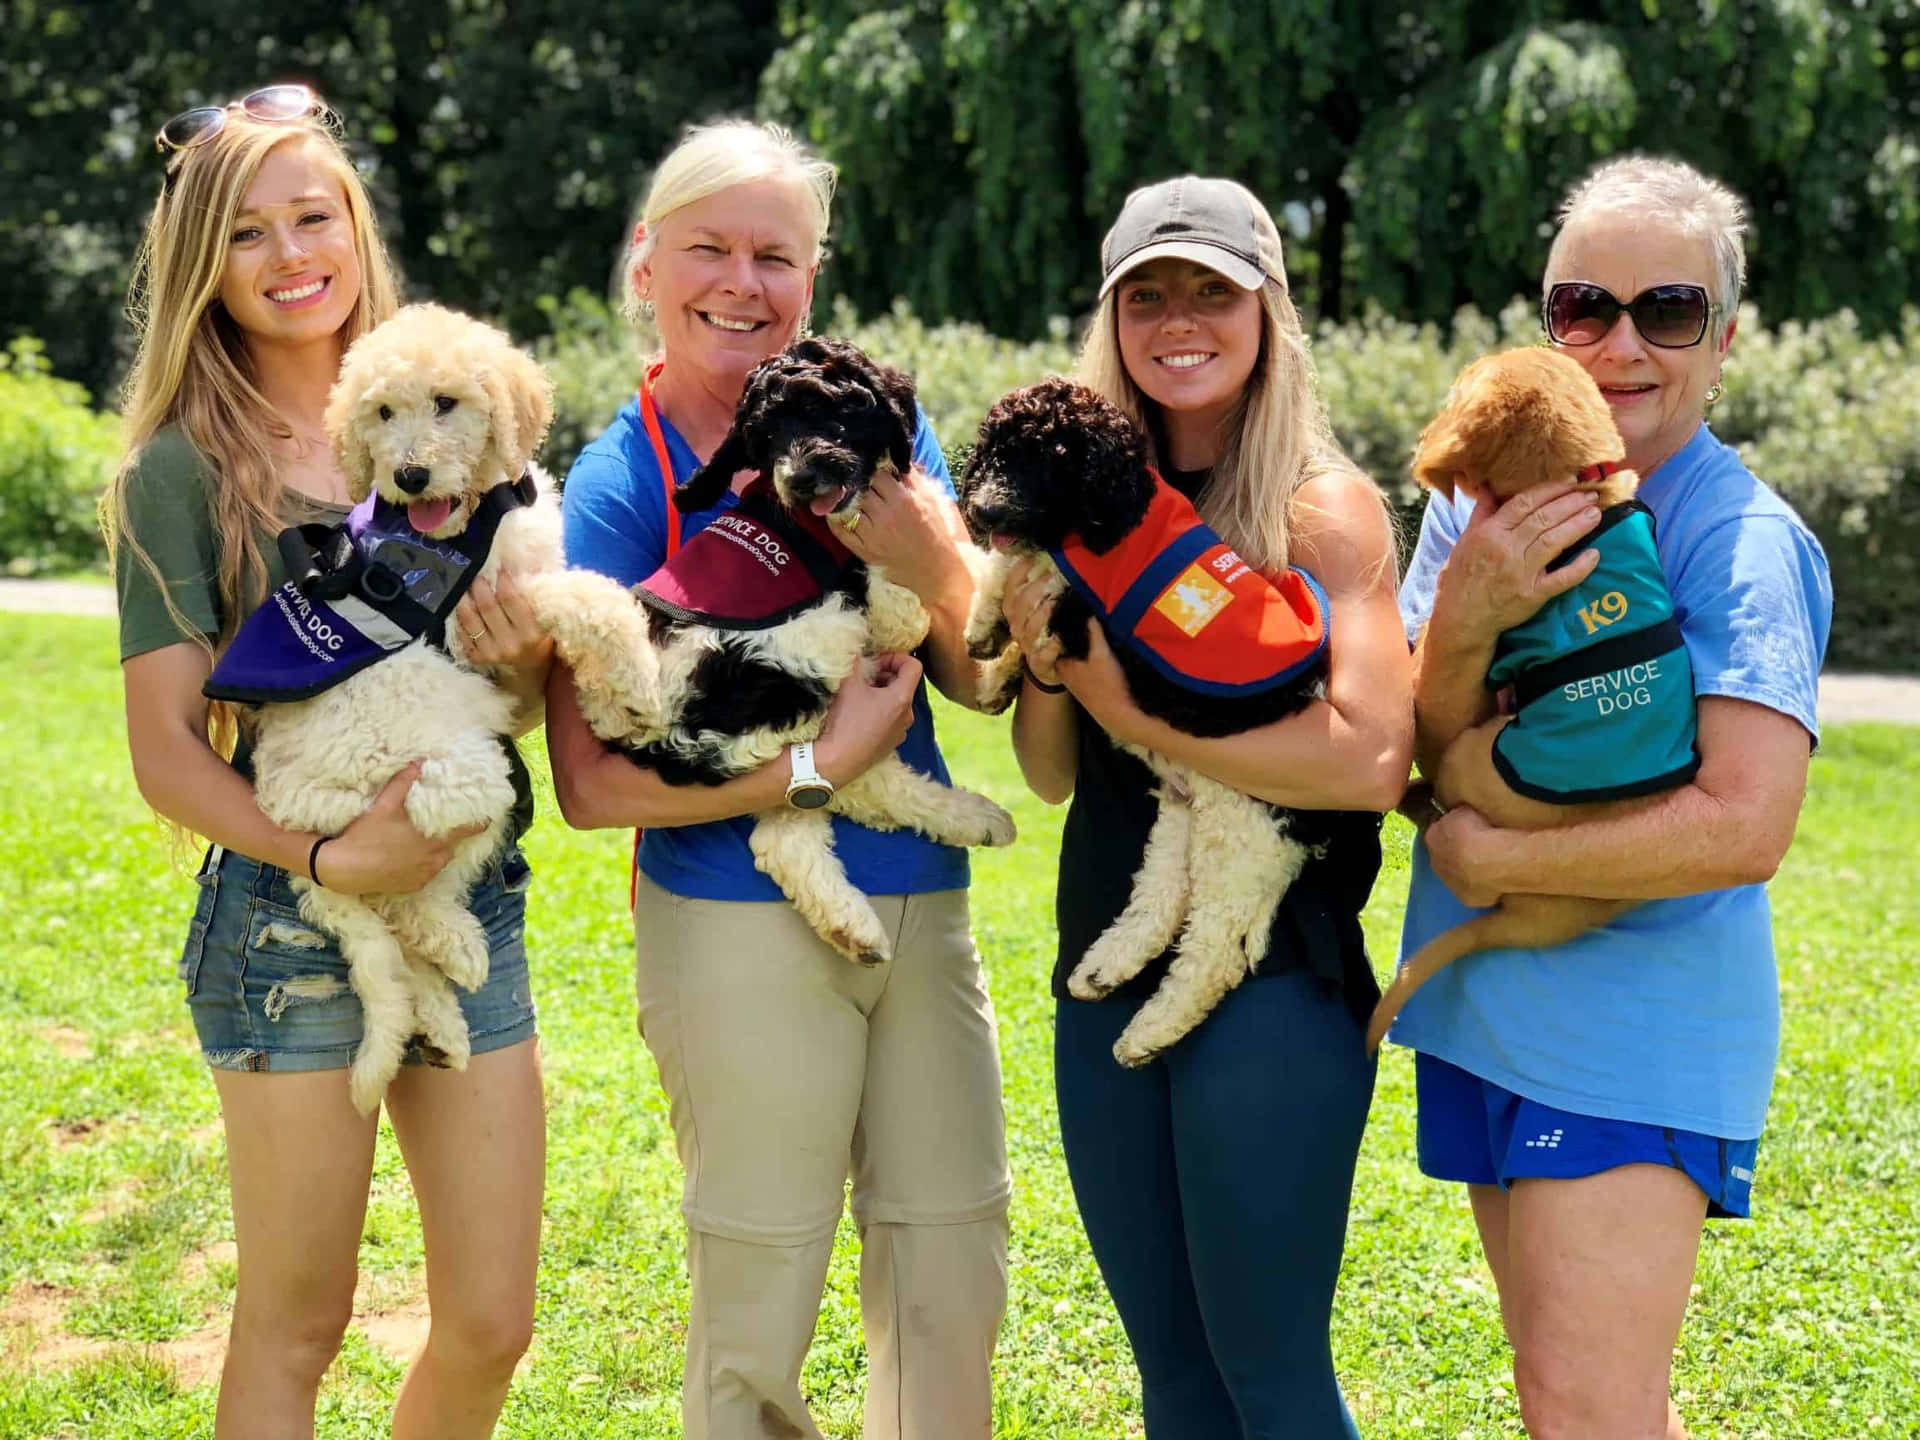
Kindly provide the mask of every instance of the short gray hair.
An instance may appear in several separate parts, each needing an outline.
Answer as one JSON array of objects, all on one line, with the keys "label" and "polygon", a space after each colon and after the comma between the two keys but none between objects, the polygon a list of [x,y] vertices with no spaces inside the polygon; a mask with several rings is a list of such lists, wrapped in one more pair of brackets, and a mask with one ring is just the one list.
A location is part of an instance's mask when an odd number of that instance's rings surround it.
[{"label": "short gray hair", "polygon": [[1558,230],[1546,269],[1552,273],[1553,257],[1571,221],[1594,214],[1623,212],[1667,221],[1686,234],[1706,239],[1714,271],[1713,304],[1729,320],[1738,306],[1745,277],[1746,206],[1732,189],[1680,160],[1633,153],[1601,163],[1570,190],[1557,211]]},{"label": "short gray hair", "polygon": [[680,142],[659,162],[638,219],[646,225],[646,234],[630,243],[622,268],[625,311],[631,319],[640,311],[633,280],[634,267],[651,255],[660,221],[668,214],[732,186],[767,179],[795,182],[805,191],[811,204],[813,262],[822,256],[838,170],[782,126],[743,119],[730,119],[689,128]]}]

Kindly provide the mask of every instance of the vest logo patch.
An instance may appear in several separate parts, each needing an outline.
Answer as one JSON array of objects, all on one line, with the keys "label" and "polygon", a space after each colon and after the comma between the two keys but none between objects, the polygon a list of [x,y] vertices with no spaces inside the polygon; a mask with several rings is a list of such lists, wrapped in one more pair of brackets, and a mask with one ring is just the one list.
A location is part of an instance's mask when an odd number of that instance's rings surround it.
[{"label": "vest logo patch", "polygon": [[1188,566],[1155,601],[1153,607],[1191,638],[1197,636],[1233,602],[1233,592],[1213,578],[1199,563]]}]

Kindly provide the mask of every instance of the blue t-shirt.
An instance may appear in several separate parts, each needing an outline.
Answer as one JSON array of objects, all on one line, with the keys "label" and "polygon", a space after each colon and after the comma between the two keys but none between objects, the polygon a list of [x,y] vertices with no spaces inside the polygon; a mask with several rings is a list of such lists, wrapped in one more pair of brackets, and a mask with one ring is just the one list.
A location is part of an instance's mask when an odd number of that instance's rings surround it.
[{"label": "blue t-shirt", "polygon": [[[562,505],[567,563],[605,574],[630,587],[652,574],[666,560],[668,494],[635,397],[624,405],[607,429],[580,453],[566,479]],[[786,897],[755,865],[748,843],[753,816],[694,825],[646,828],[638,860],[649,879],[671,893],[703,900],[778,901]],[[878,832],[836,815],[832,822],[836,850],[853,885],[869,894],[921,893],[966,887],[970,878],[966,851],[939,844],[913,831]],[[948,782],[923,684],[915,695],[913,727],[897,753],[910,767]],[[913,453],[915,465],[953,494],[948,468],[924,412],[920,412]],[[664,414],[659,417],[677,485],[692,477],[701,462]],[[738,502],[730,489],[712,509],[682,516],[682,543]]]},{"label": "blue t-shirt", "polygon": [[[1482,951],[1444,969],[1411,998],[1392,1029],[1392,1038],[1538,1102],[1578,1113],[1746,1139],[1761,1133],[1779,1044],[1779,998],[1766,887],[1750,885],[1640,904],[1611,923],[1561,947]],[[1687,445],[1643,480],[1638,496],[1658,520],[1657,546],[1700,695],[1739,698],[1788,714],[1817,738],[1816,683],[1831,621],[1832,593],[1826,558],[1805,523],[1702,424]],[[1471,514],[1472,501],[1462,493],[1452,502],[1431,496],[1399,602],[1411,643],[1428,620],[1439,571]],[[1424,843],[1415,843],[1401,958],[1471,914],[1432,873]]]}]

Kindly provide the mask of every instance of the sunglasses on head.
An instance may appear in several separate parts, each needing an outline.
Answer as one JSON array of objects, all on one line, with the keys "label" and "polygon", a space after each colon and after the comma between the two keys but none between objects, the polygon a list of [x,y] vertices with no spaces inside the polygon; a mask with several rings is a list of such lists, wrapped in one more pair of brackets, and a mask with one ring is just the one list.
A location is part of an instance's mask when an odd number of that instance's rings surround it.
[{"label": "sunglasses on head", "polygon": [[269,122],[286,122],[301,119],[321,108],[317,95],[305,85],[286,84],[264,87],[226,105],[197,107],[184,111],[165,122],[155,134],[155,149],[163,155],[186,150],[209,141],[223,129],[230,112],[236,108],[254,120]]},{"label": "sunglasses on head", "polygon": [[1564,282],[1552,285],[1543,304],[1543,322],[1549,338],[1558,345],[1587,346],[1606,337],[1623,311],[1630,315],[1635,328],[1644,341],[1658,348],[1683,349],[1695,346],[1704,338],[1713,308],[1705,288],[1690,284],[1669,284],[1650,287],[1624,303],[1602,286],[1588,282]]}]

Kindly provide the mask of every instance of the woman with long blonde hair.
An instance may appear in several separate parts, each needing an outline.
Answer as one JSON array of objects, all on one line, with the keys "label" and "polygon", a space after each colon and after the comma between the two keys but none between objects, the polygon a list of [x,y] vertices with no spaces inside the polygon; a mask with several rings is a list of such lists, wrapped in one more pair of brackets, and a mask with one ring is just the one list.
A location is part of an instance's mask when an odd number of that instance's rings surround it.
[{"label": "woman with long blonde hair", "polygon": [[[1329,597],[1330,664],[1325,696],[1289,718],[1239,735],[1197,740],[1141,713],[1098,629],[1085,661],[1053,661],[1035,648],[1049,607],[1029,568],[1010,576],[1005,610],[1030,661],[1013,722],[1015,748],[1030,789],[1052,804],[1073,797],[1063,834],[1057,897],[1056,1085],[1065,1155],[1088,1236],[1136,1354],[1149,1440],[1354,1436],[1332,1367],[1328,1334],[1351,1185],[1375,1073],[1362,1041],[1376,991],[1358,918],[1379,867],[1378,822],[1406,785],[1412,741],[1409,659],[1394,603],[1393,535],[1379,490],[1341,454],[1324,421],[1272,218],[1251,193],[1230,181],[1186,176],[1134,192],[1103,244],[1103,290],[1081,354],[1080,377],[1143,426],[1154,464],[1234,549],[1269,574],[1295,564],[1315,574]],[[1126,903],[1155,814],[1153,775],[1120,745],[1144,746],[1231,787],[1301,812],[1294,832],[1316,846],[1275,912],[1265,960],[1199,1027],[1140,1070],[1116,1065],[1111,1047],[1168,968],[1165,956],[1100,1002],[1072,998],[1065,980]]]},{"label": "woman with long blonde hair", "polygon": [[[273,86],[228,105],[184,111],[158,133],[166,173],[138,262],[131,312],[140,345],[125,397],[127,455],[102,504],[115,567],[130,757],[141,794],[174,830],[210,840],[179,971],[224,1118],[238,1252],[238,1288],[216,1419],[217,1437],[312,1436],[317,1387],[339,1346],[351,1309],[378,1122],[350,1104],[346,1069],[360,1035],[360,1011],[337,947],[300,918],[290,874],[348,893],[418,889],[445,864],[459,835],[425,839],[403,809],[414,766],[395,775],[367,814],[336,836],[288,832],[269,821],[254,800],[245,732],[200,693],[215,655],[252,608],[286,578],[273,538],[286,525],[345,517],[348,489],[322,431],[322,409],[347,346],[394,311],[396,289],[367,196],[320,102],[302,86]],[[471,896],[493,947],[488,981],[462,1001],[474,1042],[470,1068],[456,1075],[417,1047],[386,1099],[422,1212],[432,1324],[393,1413],[395,1437],[490,1435],[531,1326],[544,1156],[542,1098],[522,936],[526,864],[509,844]],[[550,649],[506,581],[493,593],[477,583],[456,614],[478,662],[505,666],[529,724],[537,718]],[[516,836],[531,816],[530,792],[516,754]]]}]

